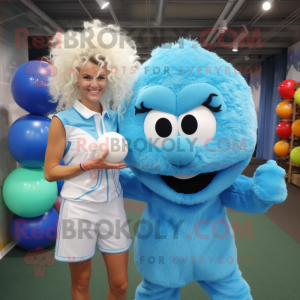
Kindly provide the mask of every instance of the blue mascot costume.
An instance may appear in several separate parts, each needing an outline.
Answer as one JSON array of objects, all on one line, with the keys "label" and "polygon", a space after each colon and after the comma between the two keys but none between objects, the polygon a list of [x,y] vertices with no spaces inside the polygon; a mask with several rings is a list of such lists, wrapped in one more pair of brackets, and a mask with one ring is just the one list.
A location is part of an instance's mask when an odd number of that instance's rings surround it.
[{"label": "blue mascot costume", "polygon": [[180,288],[196,280],[214,300],[236,299],[245,300],[252,299],[247,282],[242,278],[237,261],[237,251],[233,236],[233,231],[226,214],[226,207],[249,213],[264,213],[275,203],[282,203],[287,196],[284,170],[271,161],[259,167],[252,178],[240,175],[249,163],[255,148],[256,142],[257,121],[251,91],[244,79],[231,65],[213,53],[204,49],[196,42],[189,39],[180,39],[177,43],[164,45],[153,50],[150,59],[143,64],[134,87],[132,99],[125,112],[120,110],[119,123],[119,132],[128,140],[129,152],[125,160],[130,168],[122,170],[120,177],[125,197],[146,202],[147,206],[140,223],[134,249],[136,266],[144,279],[136,290],[136,300],[149,299],[180,299]]}]

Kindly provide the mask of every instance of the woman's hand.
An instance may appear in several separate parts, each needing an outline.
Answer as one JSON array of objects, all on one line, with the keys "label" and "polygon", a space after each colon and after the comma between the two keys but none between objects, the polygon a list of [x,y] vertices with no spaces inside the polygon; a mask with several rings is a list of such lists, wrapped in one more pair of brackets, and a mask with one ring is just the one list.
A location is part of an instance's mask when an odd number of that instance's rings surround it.
[{"label": "woman's hand", "polygon": [[120,169],[127,168],[127,165],[121,161],[122,162],[114,163],[110,162],[105,160],[104,158],[108,155],[108,148],[103,154],[99,156],[92,159],[93,160],[86,161],[83,165],[84,169],[88,170],[95,169]]}]

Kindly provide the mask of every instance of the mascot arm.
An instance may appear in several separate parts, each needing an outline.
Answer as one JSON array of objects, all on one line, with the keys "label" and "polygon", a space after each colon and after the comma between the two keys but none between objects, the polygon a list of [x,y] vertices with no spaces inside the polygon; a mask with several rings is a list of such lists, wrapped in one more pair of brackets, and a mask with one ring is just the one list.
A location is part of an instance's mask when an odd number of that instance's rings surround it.
[{"label": "mascot arm", "polygon": [[143,183],[139,181],[130,168],[120,169],[120,174],[119,178],[123,191],[123,196],[126,198],[132,199],[144,202],[148,202],[147,201],[152,195],[152,191],[146,187]]},{"label": "mascot arm", "polygon": [[237,210],[249,213],[264,213],[275,203],[281,203],[287,198],[287,190],[284,177],[285,175],[285,170],[277,165],[275,161],[271,160],[264,165],[258,167],[252,179],[241,174],[238,178],[230,187],[221,193],[221,200],[224,206]]}]

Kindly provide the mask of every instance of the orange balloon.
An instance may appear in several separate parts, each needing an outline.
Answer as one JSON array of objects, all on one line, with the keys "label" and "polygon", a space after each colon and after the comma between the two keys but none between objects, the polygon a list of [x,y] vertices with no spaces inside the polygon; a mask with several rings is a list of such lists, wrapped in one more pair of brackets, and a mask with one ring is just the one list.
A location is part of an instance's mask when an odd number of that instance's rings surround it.
[{"label": "orange balloon", "polygon": [[291,117],[292,111],[292,102],[288,101],[281,101],[277,106],[276,111],[279,117],[285,119],[289,119]]},{"label": "orange balloon", "polygon": [[295,121],[292,125],[292,131],[294,134],[295,135],[298,137],[300,137],[300,120]]},{"label": "orange balloon", "polygon": [[277,156],[282,157],[284,157],[288,155],[289,154],[289,150],[290,148],[289,143],[288,143],[284,141],[280,141],[276,143],[274,147],[274,152],[275,152]]}]

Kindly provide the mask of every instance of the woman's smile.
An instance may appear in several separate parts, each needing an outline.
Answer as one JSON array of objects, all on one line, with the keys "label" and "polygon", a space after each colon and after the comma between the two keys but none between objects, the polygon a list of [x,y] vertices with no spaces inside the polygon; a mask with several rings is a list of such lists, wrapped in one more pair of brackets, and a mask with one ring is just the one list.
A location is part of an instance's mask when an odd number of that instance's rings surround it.
[{"label": "woman's smile", "polygon": [[101,89],[88,89],[88,92],[93,95],[98,95],[100,93]]}]

